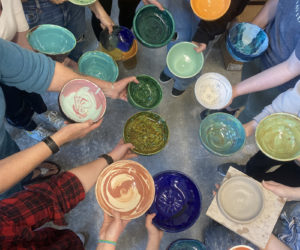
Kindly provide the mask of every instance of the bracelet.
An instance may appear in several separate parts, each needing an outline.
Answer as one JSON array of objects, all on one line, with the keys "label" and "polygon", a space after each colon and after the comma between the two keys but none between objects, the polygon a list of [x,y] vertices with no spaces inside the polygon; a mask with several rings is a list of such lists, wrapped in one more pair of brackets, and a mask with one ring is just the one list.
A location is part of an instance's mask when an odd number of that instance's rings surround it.
[{"label": "bracelet", "polygon": [[99,242],[97,243],[104,243],[111,244],[115,246],[116,246],[116,242],[115,241],[103,240],[99,239]]},{"label": "bracelet", "polygon": [[55,142],[50,136],[46,136],[48,137],[45,137],[42,141],[49,147],[53,154],[57,153],[60,149],[58,145]]},{"label": "bracelet", "polygon": [[103,154],[98,157],[100,158],[104,158],[109,166],[111,164],[114,162],[113,158],[109,155],[105,154]]}]

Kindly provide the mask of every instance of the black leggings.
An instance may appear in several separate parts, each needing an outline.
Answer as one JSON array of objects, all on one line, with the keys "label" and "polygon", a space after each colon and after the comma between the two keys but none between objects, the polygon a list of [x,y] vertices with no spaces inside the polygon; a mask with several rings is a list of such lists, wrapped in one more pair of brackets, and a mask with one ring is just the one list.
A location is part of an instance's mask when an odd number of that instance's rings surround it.
[{"label": "black leggings", "polygon": [[[300,187],[300,167],[293,161],[283,162],[272,159],[268,157],[260,151],[250,158],[251,159],[247,162],[246,169],[246,174],[252,177],[260,182],[263,180],[270,180],[275,181],[282,184],[293,187]],[[271,167],[281,165],[279,168],[272,172],[266,173]]]},{"label": "black leggings", "polygon": [[[118,0],[119,14],[119,24],[120,26],[124,26],[130,29],[131,29],[136,8],[141,0]],[[91,21],[95,36],[99,41],[99,36],[102,30],[101,25],[100,27],[100,22],[96,17],[94,13],[92,15],[92,19]],[[97,0],[100,2],[107,13],[109,15],[111,14],[112,4],[112,0]]]}]

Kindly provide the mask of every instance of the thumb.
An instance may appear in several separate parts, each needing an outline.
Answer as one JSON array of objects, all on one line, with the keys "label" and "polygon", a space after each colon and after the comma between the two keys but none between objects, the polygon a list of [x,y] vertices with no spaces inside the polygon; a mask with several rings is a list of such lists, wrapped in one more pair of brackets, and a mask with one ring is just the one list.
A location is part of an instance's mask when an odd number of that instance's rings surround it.
[{"label": "thumb", "polygon": [[152,223],[153,218],[157,215],[154,213],[150,214],[149,213],[146,217],[146,225],[151,225]]}]

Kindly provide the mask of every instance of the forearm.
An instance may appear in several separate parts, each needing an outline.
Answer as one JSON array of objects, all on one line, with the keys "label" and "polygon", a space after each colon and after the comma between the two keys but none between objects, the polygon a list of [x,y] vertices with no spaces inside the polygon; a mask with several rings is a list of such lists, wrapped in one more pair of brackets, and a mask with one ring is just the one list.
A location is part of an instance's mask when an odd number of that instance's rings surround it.
[{"label": "forearm", "polygon": [[265,4],[264,6],[251,23],[255,24],[264,29],[267,25],[268,23],[272,21],[275,16],[276,11],[278,3],[279,0],[268,0]]},{"label": "forearm", "polygon": [[150,236],[148,239],[148,241],[147,245],[146,250],[159,250],[160,246],[160,241],[156,239],[152,239]]},{"label": "forearm", "polygon": [[101,20],[101,18],[106,17],[108,17],[108,15],[101,4],[99,3],[101,2],[97,1],[96,2],[90,5],[89,6],[89,7],[93,13],[94,13],[97,18],[97,19]]},{"label": "forearm", "polygon": [[14,42],[18,44],[22,47],[27,49],[32,50],[32,48],[28,42],[26,37],[27,31],[23,31],[25,32],[17,32],[13,40],[13,42]]},{"label": "forearm", "polygon": [[97,250],[115,250],[116,248],[114,245],[106,243],[99,243],[97,246]]}]

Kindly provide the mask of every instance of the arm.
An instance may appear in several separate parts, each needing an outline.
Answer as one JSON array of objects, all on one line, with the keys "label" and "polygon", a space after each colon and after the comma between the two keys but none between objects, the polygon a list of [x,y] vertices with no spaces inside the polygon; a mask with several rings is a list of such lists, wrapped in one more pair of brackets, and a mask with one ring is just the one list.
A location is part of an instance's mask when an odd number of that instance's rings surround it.
[{"label": "arm", "polygon": [[158,1],[156,0],[143,0],[144,5],[152,4],[156,6],[161,10],[163,11],[164,9],[163,5]]},{"label": "arm", "polygon": [[163,231],[156,228],[152,223],[153,218],[157,215],[153,213],[154,214],[148,214],[146,217],[145,225],[147,229],[148,233],[148,240],[146,250],[159,250],[160,246],[160,243],[164,233]]},{"label": "arm", "polygon": [[272,181],[263,181],[262,184],[264,187],[265,188],[269,190],[275,194],[283,198],[287,199],[287,201],[300,201],[300,187],[291,187]]},{"label": "arm", "polygon": [[114,23],[110,17],[106,12],[103,7],[100,3],[101,2],[97,1],[96,2],[90,5],[89,6],[89,7],[94,13],[97,18],[98,19],[100,20],[102,28],[105,29],[106,27],[109,31],[110,34],[113,30]]},{"label": "arm", "polygon": [[22,47],[27,49],[32,50],[32,48],[28,42],[28,41],[26,37],[27,31],[23,31],[25,32],[17,32],[13,40],[12,41],[18,44]]},{"label": "arm", "polygon": [[277,238],[272,234],[271,234],[270,238],[266,247],[265,250],[290,250],[290,248],[283,243]]},{"label": "arm", "polygon": [[271,22],[274,19],[278,3],[279,0],[268,0],[265,4],[264,6],[257,15],[252,22],[252,23],[257,25],[263,29],[267,26],[267,24]]}]

